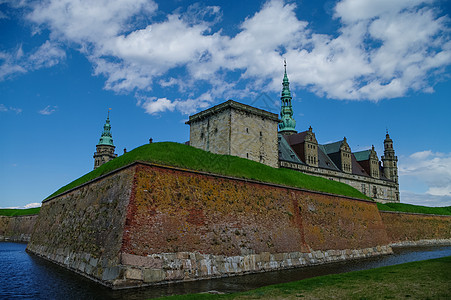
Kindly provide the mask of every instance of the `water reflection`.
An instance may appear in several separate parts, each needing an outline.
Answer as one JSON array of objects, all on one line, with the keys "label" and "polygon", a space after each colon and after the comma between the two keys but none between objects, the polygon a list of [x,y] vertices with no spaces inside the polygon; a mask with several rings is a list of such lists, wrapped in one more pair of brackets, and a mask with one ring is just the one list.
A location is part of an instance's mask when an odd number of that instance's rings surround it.
[{"label": "water reflection", "polygon": [[0,247],[0,298],[41,299],[145,299],[168,295],[204,292],[213,290],[221,292],[228,293],[248,290],[271,284],[281,283],[318,276],[373,268],[447,256],[451,256],[451,246],[443,247],[399,248],[393,250],[396,254],[382,257],[356,261],[336,263],[326,265],[240,276],[225,278],[182,283],[170,284],[145,288],[114,291],[103,287],[81,276],[25,252],[26,244],[1,242]]}]

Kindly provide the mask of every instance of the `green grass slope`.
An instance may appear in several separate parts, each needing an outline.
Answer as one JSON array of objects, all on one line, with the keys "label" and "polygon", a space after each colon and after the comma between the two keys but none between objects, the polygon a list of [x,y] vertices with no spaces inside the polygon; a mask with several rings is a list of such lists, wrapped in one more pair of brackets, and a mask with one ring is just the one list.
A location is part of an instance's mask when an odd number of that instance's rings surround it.
[{"label": "green grass slope", "polygon": [[420,213],[426,214],[447,215],[451,215],[451,206],[445,207],[429,207],[409,204],[399,203],[387,203],[385,204],[377,203],[379,210],[388,211],[397,211],[401,212]]},{"label": "green grass slope", "polygon": [[30,215],[34,215],[39,214],[40,208],[41,207],[36,207],[38,208],[20,209],[0,209],[0,216],[17,216]]},{"label": "green grass slope", "polygon": [[252,161],[245,159],[227,155],[219,155],[208,152],[186,145],[170,142],[163,142],[143,145],[109,162],[90,172],[61,188],[45,199],[48,199],[121,167],[137,161],[142,161],[211,173],[272,183],[296,187],[311,190],[352,197],[369,200],[369,198],[357,190],[348,185],[315,176],[311,176],[295,171],[281,168],[277,169]]}]

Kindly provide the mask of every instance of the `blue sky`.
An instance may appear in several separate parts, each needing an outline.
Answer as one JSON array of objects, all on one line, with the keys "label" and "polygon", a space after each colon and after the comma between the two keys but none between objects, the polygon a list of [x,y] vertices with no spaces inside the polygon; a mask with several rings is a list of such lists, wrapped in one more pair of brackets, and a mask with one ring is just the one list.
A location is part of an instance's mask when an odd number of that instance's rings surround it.
[{"label": "blue sky", "polygon": [[346,136],[353,152],[376,146],[378,156],[382,155],[386,128],[390,132],[399,159],[401,202],[437,206],[451,205],[451,103],[451,8],[448,1],[419,0],[265,1],[216,1],[84,0],[0,1],[0,207],[20,207],[39,202],[60,187],[92,170],[94,152],[109,108],[116,153],[122,154],[124,148],[130,150],[147,142],[150,137],[157,141],[186,142],[189,138],[189,126],[184,124],[189,115],[229,99],[259,107],[268,106],[277,113],[283,74],[283,59],[286,59],[298,132],[312,126],[319,143],[334,142]]}]

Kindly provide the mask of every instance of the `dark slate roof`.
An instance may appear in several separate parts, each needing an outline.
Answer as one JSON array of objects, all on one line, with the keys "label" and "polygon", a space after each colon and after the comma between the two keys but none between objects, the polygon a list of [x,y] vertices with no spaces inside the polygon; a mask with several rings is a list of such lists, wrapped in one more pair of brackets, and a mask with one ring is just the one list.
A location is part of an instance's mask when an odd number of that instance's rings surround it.
[{"label": "dark slate roof", "polygon": [[336,142],[322,145],[326,154],[336,153],[340,151],[340,146],[342,145],[343,141],[341,140]]},{"label": "dark slate roof", "polygon": [[352,174],[369,177],[369,176],[362,166],[358,163],[356,158],[354,154],[351,154],[352,173]]},{"label": "dark slate roof", "polygon": [[369,160],[371,152],[371,150],[366,150],[362,151],[356,152],[353,153],[357,161],[362,161]]},{"label": "dark slate roof", "polygon": [[291,162],[304,165],[306,164],[302,162],[286,140],[283,135],[279,134],[278,133],[279,153],[279,160]]},{"label": "dark slate roof", "polygon": [[303,143],[307,134],[307,131],[306,131],[295,134],[287,135],[283,135],[288,142],[289,145],[294,145],[298,144]]},{"label": "dark slate roof", "polygon": [[318,150],[318,167],[321,168],[328,169],[336,171],[340,171],[340,170],[334,163],[326,153],[323,145],[319,145],[319,143],[317,148]]}]

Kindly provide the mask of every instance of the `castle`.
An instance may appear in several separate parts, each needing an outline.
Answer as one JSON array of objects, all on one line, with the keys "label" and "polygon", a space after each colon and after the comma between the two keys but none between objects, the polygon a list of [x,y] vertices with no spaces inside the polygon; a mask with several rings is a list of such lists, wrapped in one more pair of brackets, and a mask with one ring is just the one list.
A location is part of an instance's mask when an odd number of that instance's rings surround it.
[{"label": "castle", "polygon": [[[374,147],[365,151],[352,152],[346,138],[337,142],[326,144],[319,144],[311,126],[307,130],[299,133],[295,130],[296,122],[293,117],[292,99],[285,63],[285,70],[282,85],[280,120],[278,115],[264,110],[230,100],[190,116],[186,124],[190,125],[190,145],[216,154],[231,155],[253,160],[277,168],[288,168],[308,174],[318,176],[348,184],[378,202],[400,202],[399,193],[397,162],[392,140],[387,132],[384,142],[384,154],[380,161]],[[94,169],[116,157],[111,131],[110,121],[108,116],[99,142],[96,146]]]},{"label": "castle", "polygon": [[318,176],[345,183],[352,186],[368,196],[379,202],[399,202],[399,191],[397,161],[392,140],[387,132],[384,142],[384,154],[379,161],[375,148],[357,152],[352,152],[346,138],[336,142],[322,145],[318,143],[314,132],[310,126],[308,130],[299,133],[295,130],[296,122],[293,117],[292,99],[285,64],[285,69],[282,86],[280,120],[276,114],[230,100],[190,116],[186,124],[190,124],[190,145],[214,153],[232,155],[253,160],[270,166],[293,169],[308,174]]}]

